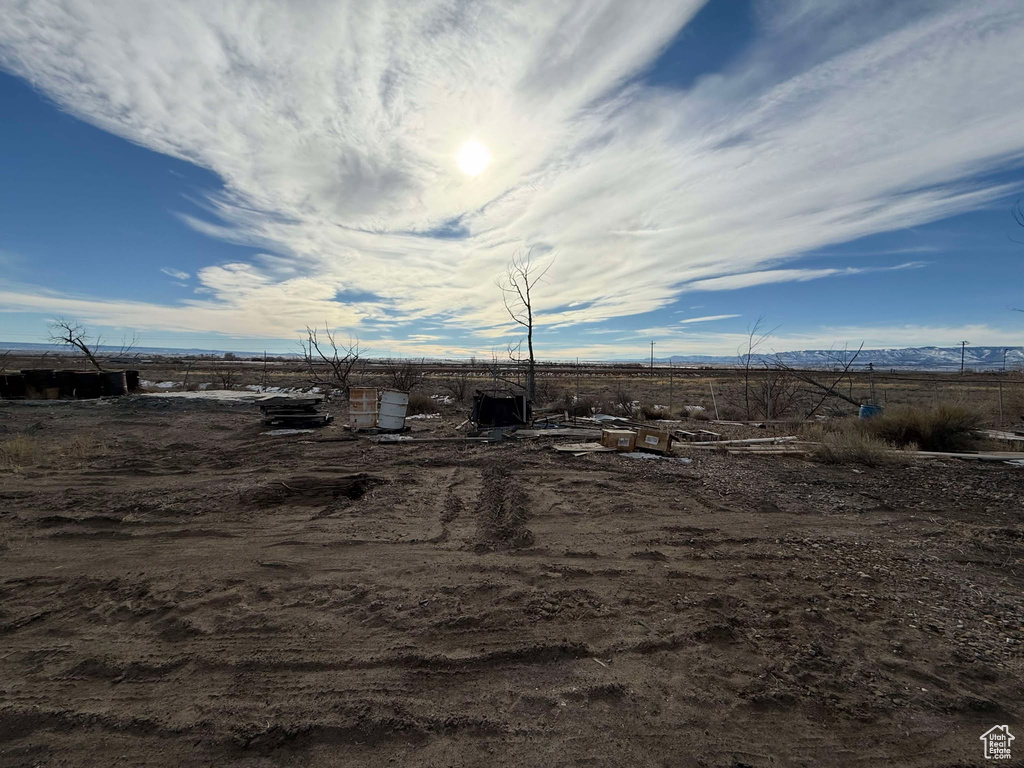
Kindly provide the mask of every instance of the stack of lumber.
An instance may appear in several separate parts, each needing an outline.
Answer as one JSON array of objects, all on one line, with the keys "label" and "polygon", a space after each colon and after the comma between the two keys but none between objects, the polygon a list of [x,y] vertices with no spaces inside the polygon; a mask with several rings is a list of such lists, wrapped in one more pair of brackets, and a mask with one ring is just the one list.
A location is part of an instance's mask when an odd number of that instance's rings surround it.
[{"label": "stack of lumber", "polygon": [[316,407],[323,401],[323,397],[311,397],[299,398],[279,396],[272,396],[256,401],[263,414],[263,425],[281,428],[306,428],[327,426],[333,419],[332,415],[319,413]]}]

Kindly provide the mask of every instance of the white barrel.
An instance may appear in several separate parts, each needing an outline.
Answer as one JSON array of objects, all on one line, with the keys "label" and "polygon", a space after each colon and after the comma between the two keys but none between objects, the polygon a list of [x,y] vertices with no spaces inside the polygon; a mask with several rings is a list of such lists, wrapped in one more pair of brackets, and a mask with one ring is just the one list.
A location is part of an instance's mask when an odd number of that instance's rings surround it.
[{"label": "white barrel", "polygon": [[377,418],[377,388],[349,388],[349,399],[350,420],[352,429],[369,429],[375,426]]},{"label": "white barrel", "polygon": [[404,429],[409,399],[409,395],[403,392],[393,391],[384,391],[381,396],[378,420],[378,426],[382,429],[399,431]]}]

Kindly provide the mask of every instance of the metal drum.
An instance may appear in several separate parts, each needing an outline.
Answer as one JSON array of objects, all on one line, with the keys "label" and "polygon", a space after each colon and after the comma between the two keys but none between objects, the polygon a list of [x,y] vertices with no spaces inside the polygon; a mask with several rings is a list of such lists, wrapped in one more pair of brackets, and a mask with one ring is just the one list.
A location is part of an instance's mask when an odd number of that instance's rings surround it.
[{"label": "metal drum", "polygon": [[350,421],[352,429],[370,429],[376,425],[377,417],[377,388],[350,388],[349,395]]},{"label": "metal drum", "polygon": [[102,394],[102,386],[99,372],[89,371],[75,371],[75,396],[79,399],[90,399],[99,398]]},{"label": "metal drum", "polygon": [[382,429],[392,431],[400,431],[404,429],[409,400],[409,395],[403,392],[395,391],[384,391],[381,395],[377,425]]},{"label": "metal drum", "polygon": [[73,398],[75,387],[75,372],[72,370],[58,370],[56,373],[57,384],[59,388],[59,396],[63,399]]},{"label": "metal drum", "polygon": [[57,381],[55,369],[23,369],[21,372],[24,377],[25,387],[25,396],[29,399],[49,399],[49,391],[57,388]]},{"label": "metal drum", "polygon": [[883,410],[882,406],[874,404],[861,404],[859,411],[859,418],[862,420],[867,420],[872,418],[881,414]]},{"label": "metal drum", "polygon": [[116,372],[104,371],[101,375],[102,387],[102,391],[105,396],[121,396],[127,394],[128,389],[125,372],[121,371]]},{"label": "metal drum", "polygon": [[3,392],[0,396],[6,399],[23,399],[25,396],[25,384],[23,374],[7,374],[4,378]]}]

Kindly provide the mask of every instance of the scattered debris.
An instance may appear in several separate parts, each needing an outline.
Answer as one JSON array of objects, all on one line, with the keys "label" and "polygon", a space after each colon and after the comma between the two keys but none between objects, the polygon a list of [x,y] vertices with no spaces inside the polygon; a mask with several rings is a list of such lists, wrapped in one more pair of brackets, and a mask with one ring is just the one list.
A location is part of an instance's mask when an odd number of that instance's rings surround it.
[{"label": "scattered debris", "polygon": [[671,435],[668,431],[655,429],[647,427],[642,427],[637,431],[636,447],[655,452],[663,453],[668,451],[671,443]]},{"label": "scattered debris", "polygon": [[475,422],[479,427],[501,427],[523,425],[529,424],[531,418],[531,406],[527,399],[526,395],[517,395],[510,393],[501,394],[497,391],[487,392],[478,390],[473,398],[471,421]]},{"label": "scattered debris", "polygon": [[619,455],[625,458],[636,459],[665,460],[684,464],[688,464],[692,463],[692,459],[688,457],[673,457],[665,454],[653,453],[648,453],[637,451],[619,453]]},{"label": "scattered debris", "polygon": [[302,429],[326,426],[334,419],[331,415],[319,413],[316,407],[323,401],[323,397],[295,398],[276,396],[262,398],[258,403],[260,409],[263,413],[263,424],[267,426],[282,426]]},{"label": "scattered debris", "polygon": [[1024,433],[990,429],[982,429],[975,431],[979,436],[995,440],[1010,442],[1024,442]]},{"label": "scattered debris", "polygon": [[714,447],[734,445],[754,445],[761,444],[782,443],[798,441],[800,437],[794,436],[780,436],[778,437],[738,439],[703,441],[689,443],[694,447]]},{"label": "scattered debris", "polygon": [[616,452],[615,448],[608,447],[596,442],[590,442],[588,443],[573,443],[561,444],[553,446],[556,451],[572,453],[578,456],[590,453],[603,452]]},{"label": "scattered debris", "polygon": [[121,396],[138,390],[140,382],[138,371],[80,371],[61,369],[23,369],[20,373],[0,374],[0,399],[23,400],[90,399]]},{"label": "scattered debris", "polygon": [[602,431],[601,436],[601,444],[619,451],[631,451],[636,448],[637,433],[631,430],[619,429],[607,429]]}]

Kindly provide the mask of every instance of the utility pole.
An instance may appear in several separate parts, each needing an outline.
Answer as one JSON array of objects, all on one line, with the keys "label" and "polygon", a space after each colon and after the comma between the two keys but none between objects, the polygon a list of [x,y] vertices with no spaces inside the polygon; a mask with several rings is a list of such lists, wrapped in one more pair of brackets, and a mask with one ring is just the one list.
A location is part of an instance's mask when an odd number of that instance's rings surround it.
[{"label": "utility pole", "polygon": [[965,348],[968,341],[961,341],[962,347],[961,370],[961,374],[965,373],[964,372],[965,364]]},{"label": "utility pole", "polygon": [[651,373],[653,377],[654,361],[654,351],[655,341],[653,340],[650,342],[651,346],[651,354],[650,363]]}]

